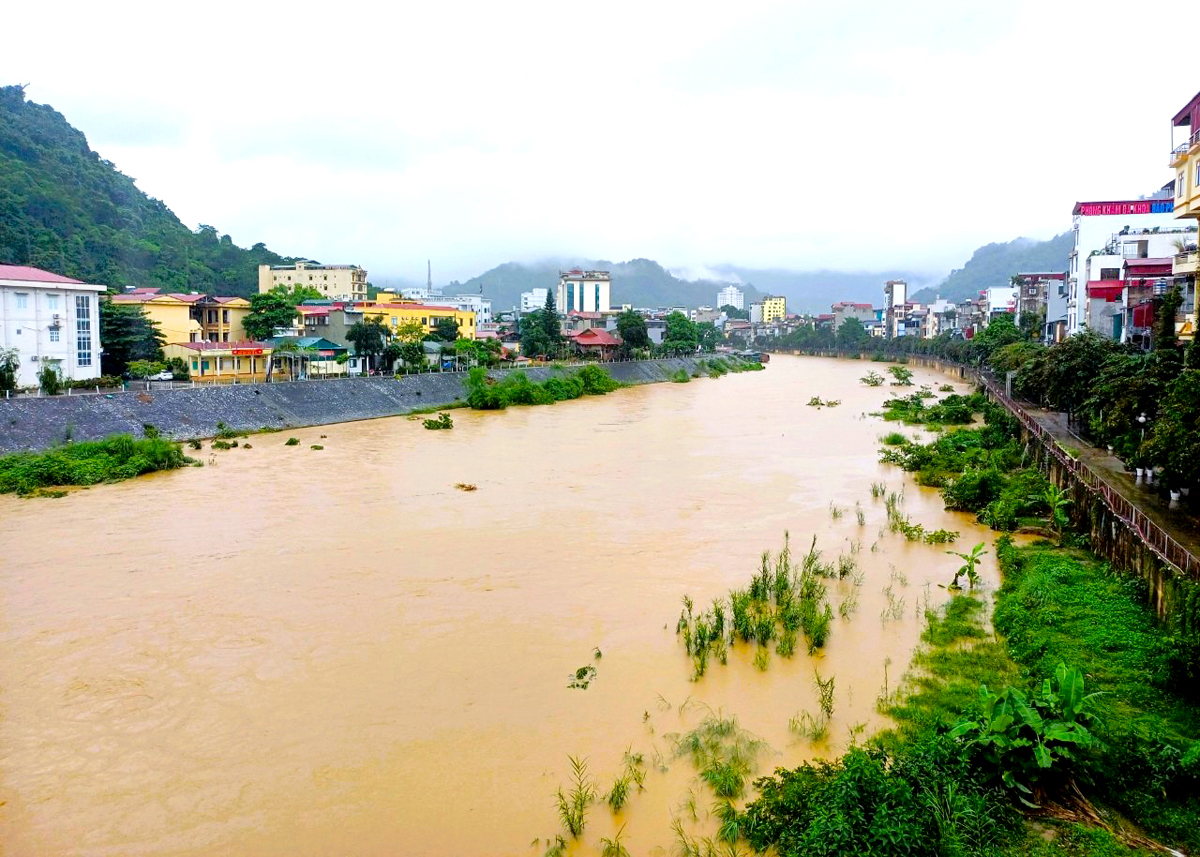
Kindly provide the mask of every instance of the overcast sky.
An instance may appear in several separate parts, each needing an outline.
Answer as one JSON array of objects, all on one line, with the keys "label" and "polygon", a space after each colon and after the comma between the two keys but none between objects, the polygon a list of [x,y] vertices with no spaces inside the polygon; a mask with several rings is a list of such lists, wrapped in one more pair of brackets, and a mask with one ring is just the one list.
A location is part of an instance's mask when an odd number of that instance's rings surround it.
[{"label": "overcast sky", "polygon": [[1075,200],[1137,197],[1169,181],[1170,118],[1196,91],[1195,75],[1172,73],[1172,12],[1156,4],[1089,2],[717,2],[409,2],[398,3],[237,4],[22,3],[6,10],[0,83],[28,83],[27,98],[54,106],[87,135],[92,146],[193,226],[210,223],[245,247],[260,240],[278,252],[366,266],[377,284],[394,276],[423,281],[426,258],[433,258],[435,280],[465,279],[501,262],[551,257],[652,258],[682,272],[726,262],[756,267],[949,270],[983,243],[1064,232]]}]

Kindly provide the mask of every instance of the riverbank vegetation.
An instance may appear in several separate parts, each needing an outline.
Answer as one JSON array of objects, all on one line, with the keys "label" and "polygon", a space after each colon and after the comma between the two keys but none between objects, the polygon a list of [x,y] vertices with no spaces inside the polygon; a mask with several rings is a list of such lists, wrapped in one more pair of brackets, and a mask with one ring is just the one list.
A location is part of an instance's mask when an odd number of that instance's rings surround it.
[{"label": "riverbank vegetation", "polygon": [[140,439],[124,434],[111,436],[105,440],[71,443],[39,453],[18,453],[0,457],[0,493],[15,493],[21,496],[32,496],[54,488],[72,486],[84,486],[121,481],[155,471],[175,469],[195,462],[183,453],[179,444],[157,436]]},{"label": "riverbank vegetation", "polygon": [[1158,625],[1138,582],[1119,575],[1083,552],[1044,544],[1020,549],[1002,537],[998,550],[1004,581],[996,601],[994,637],[985,627],[986,603],[970,595],[956,595],[943,611],[927,612],[923,643],[900,692],[882,694],[878,704],[897,726],[836,759],[780,771],[755,783],[760,795],[742,813],[740,827],[755,849],[773,846],[783,855],[868,853],[886,855],[1104,855],[1164,853],[1162,844],[1190,851],[1200,845],[1200,720],[1195,710],[1196,692],[1173,648],[1171,635]]},{"label": "riverbank vegetation", "polygon": [[524,371],[514,371],[499,379],[489,377],[485,368],[478,367],[469,371],[466,382],[468,407],[481,410],[498,410],[514,405],[541,405],[579,398],[585,395],[602,395],[622,387],[606,371],[597,366],[586,366],[574,373],[551,378],[541,383],[533,382]]}]

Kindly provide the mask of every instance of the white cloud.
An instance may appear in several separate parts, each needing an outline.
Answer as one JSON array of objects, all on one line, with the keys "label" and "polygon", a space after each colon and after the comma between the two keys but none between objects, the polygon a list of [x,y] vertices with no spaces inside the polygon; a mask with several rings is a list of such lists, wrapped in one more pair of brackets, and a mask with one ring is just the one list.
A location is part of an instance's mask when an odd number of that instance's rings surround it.
[{"label": "white cloud", "polygon": [[7,12],[9,29],[42,36],[12,40],[2,61],[7,82],[29,82],[29,98],[52,104],[87,134],[93,146],[191,224],[212,223],[244,246],[261,240],[278,251],[366,265],[375,275],[422,279],[427,257],[445,278],[464,279],[499,261],[548,257],[653,258],[684,271],[727,260],[753,267],[938,270],[961,264],[978,244],[1026,235],[1043,238],[1068,228],[1076,199],[1133,197],[1166,182],[1167,120],[1193,93],[1194,81],[1109,60],[1113,43],[1154,44],[1169,21],[1163,14],[1110,2],[1017,2],[987,6],[954,2],[821,4],[756,1],[741,3],[517,3],[207,5],[201,9],[146,4],[26,6]]}]

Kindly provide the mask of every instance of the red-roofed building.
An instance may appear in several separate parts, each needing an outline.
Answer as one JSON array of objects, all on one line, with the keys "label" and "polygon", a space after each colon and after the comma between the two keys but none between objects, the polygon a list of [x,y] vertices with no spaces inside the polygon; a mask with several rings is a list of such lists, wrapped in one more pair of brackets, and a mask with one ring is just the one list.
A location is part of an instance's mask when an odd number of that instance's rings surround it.
[{"label": "red-roofed building", "polygon": [[48,366],[65,379],[82,380],[101,376],[98,297],[107,288],[32,267],[17,265],[0,265],[0,348],[16,348],[19,362],[16,381],[19,386],[37,386],[39,372]]},{"label": "red-roofed building", "polygon": [[568,339],[576,350],[584,354],[593,354],[605,359],[612,359],[623,342],[620,338],[602,329],[589,328],[582,331],[567,334]]}]

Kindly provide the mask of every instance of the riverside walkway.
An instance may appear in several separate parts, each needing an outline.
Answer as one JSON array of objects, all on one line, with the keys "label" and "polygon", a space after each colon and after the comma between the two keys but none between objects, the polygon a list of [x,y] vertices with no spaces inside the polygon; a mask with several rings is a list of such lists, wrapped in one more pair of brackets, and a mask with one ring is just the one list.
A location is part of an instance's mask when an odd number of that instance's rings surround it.
[{"label": "riverside walkway", "polygon": [[[1100,497],[1116,516],[1123,520],[1162,561],[1173,566],[1191,580],[1200,580],[1200,519],[1181,508],[1173,508],[1127,473],[1123,463],[1105,450],[1096,448],[1070,430],[1065,414],[1044,410],[1006,396],[1003,386],[992,376],[967,369],[976,376],[995,401],[1003,405],[1029,430],[1074,478]],[[1078,457],[1070,456],[1063,447],[1078,451]]]}]

